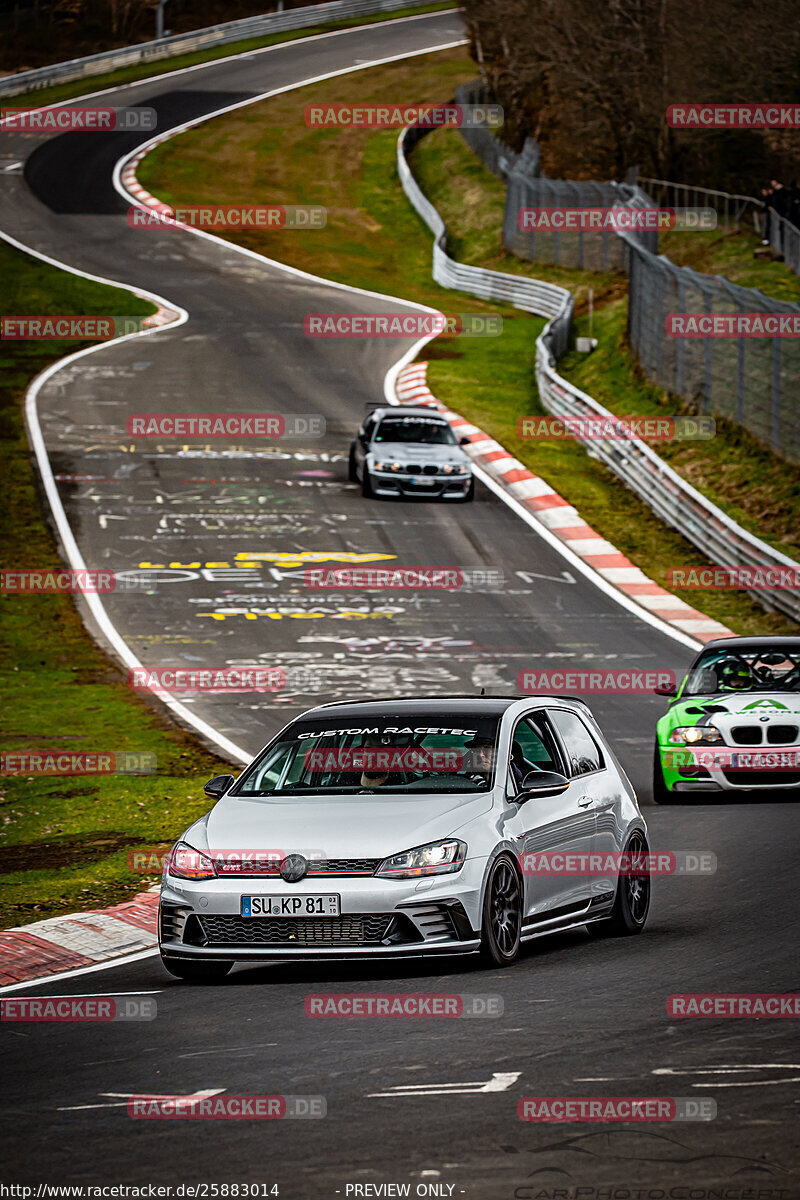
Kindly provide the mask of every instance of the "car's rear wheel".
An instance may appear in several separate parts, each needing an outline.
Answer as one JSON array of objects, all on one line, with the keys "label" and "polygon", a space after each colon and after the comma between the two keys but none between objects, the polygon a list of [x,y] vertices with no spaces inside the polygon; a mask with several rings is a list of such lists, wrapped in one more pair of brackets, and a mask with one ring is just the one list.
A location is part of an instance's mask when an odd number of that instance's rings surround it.
[{"label": "car's rear wheel", "polygon": [[350,482],[358,482],[357,469],[354,445],[351,445],[349,453],[348,466],[348,478]]},{"label": "car's rear wheel", "polygon": [[[641,870],[619,875],[615,900],[610,917],[587,925],[591,934],[599,936],[629,936],[643,932],[649,911],[650,899],[650,872],[646,861]],[[649,847],[643,834],[637,830],[630,838],[625,848],[625,854],[631,857],[644,858],[649,854]]]},{"label": "car's rear wheel", "polygon": [[175,977],[191,982],[203,984],[211,984],[219,982],[226,977],[234,965],[232,961],[193,961],[168,957],[162,954],[161,959],[164,968]]},{"label": "car's rear wheel", "polygon": [[511,858],[503,854],[496,859],[491,868],[487,882],[484,899],[481,947],[481,953],[487,965],[503,967],[511,965],[517,958],[520,952],[522,919],[522,887],[519,875]]},{"label": "car's rear wheel", "polygon": [[655,804],[660,805],[674,803],[677,799],[667,787],[665,781],[661,761],[659,741],[656,741],[654,751],[652,793],[652,797]]}]

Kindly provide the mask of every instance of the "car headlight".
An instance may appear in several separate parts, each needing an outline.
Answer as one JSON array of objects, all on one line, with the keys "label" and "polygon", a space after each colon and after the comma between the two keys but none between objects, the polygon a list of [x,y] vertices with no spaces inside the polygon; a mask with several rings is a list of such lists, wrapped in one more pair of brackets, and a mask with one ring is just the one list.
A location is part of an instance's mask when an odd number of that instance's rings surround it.
[{"label": "car headlight", "polygon": [[374,469],[379,471],[398,472],[403,469],[403,464],[396,461],[382,461],[384,460],[374,462]]},{"label": "car headlight", "polygon": [[384,860],[376,872],[377,876],[404,879],[455,872],[461,869],[466,857],[467,844],[455,838],[447,841],[436,842],[398,854]]},{"label": "car headlight", "polygon": [[165,873],[180,878],[197,880],[202,879],[216,878],[216,870],[210,857],[184,842],[178,841],[172,849],[165,863]]},{"label": "car headlight", "polygon": [[445,464],[441,469],[444,474],[466,475],[469,470],[468,466],[461,464]]},{"label": "car headlight", "polygon": [[712,725],[704,726],[678,727],[671,731],[668,740],[672,743],[681,743],[689,745],[711,744],[718,743],[723,741],[720,731]]}]

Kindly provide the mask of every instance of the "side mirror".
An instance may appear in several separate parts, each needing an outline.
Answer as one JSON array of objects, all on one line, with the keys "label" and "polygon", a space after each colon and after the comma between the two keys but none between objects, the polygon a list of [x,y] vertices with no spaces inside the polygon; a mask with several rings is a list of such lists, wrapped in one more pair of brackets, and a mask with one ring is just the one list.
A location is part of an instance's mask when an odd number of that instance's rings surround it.
[{"label": "side mirror", "polygon": [[521,790],[514,799],[518,803],[524,803],[533,798],[559,795],[568,789],[570,782],[567,778],[558,772],[544,771],[534,771],[528,773],[523,780]]},{"label": "side mirror", "polygon": [[471,438],[467,436],[462,436],[459,440],[459,445],[467,445],[471,444]]},{"label": "side mirror", "polygon": [[230,774],[223,774],[212,778],[204,786],[204,790],[205,794],[214,799],[220,799],[235,781],[235,777]]},{"label": "side mirror", "polygon": [[653,689],[654,693],[661,696],[672,697],[677,696],[677,688],[670,685],[659,685]]}]

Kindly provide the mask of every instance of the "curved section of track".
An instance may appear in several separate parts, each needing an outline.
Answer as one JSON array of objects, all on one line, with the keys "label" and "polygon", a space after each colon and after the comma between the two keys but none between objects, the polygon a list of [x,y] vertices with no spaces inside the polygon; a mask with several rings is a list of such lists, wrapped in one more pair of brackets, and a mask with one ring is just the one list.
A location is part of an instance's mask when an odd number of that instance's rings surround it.
[{"label": "curved section of track", "polygon": [[[7,1044],[2,1109],[14,1132],[7,1140],[6,1179],[26,1183],[276,1183],[287,1200],[345,1195],[348,1185],[437,1184],[438,1196],[552,1198],[554,1188],[596,1187],[703,1188],[772,1188],[774,1197],[798,1194],[797,1155],[782,1133],[793,1097],[789,1021],[667,1021],[664,1003],[669,992],[791,991],[795,954],[781,923],[798,846],[791,805],[738,805],[649,811],[653,847],[711,849],[720,863],[713,878],[656,880],[650,930],[634,941],[595,942],[578,933],[534,947],[512,971],[476,974],[469,963],[378,968],[314,966],[237,970],[225,988],[199,989],[170,982],[150,958],[70,981],[30,987],[38,993],[154,990],[160,1011],[155,1023],[0,1027]],[[135,142],[113,136],[43,139],[1,133],[0,154],[26,163],[25,173],[0,174],[1,228],[19,242],[79,270],[154,292],[190,315],[184,324],[83,354],[40,379],[37,398],[42,442],[77,551],[91,566],[157,571],[150,594],[108,597],[104,610],[128,648],[149,667],[284,664],[297,690],[274,696],[200,696],[191,703],[192,716],[249,753],[297,708],[338,695],[513,688],[519,667],[560,662],[680,666],[690,653],[564,567],[564,560],[491,491],[480,487],[474,506],[366,502],[347,481],[346,449],[365,402],[381,398],[383,379],[403,345],[305,340],[301,318],[310,310],[388,306],[239,253],[236,248],[174,231],[141,235],[129,229],[111,179],[114,164]],[[463,36],[458,16],[445,14],[329,35],[118,90],[114,103],[156,106],[164,128],[272,89],[395,55],[431,50]],[[123,433],[129,412],[198,410],[320,412],[329,425],[326,439],[262,451],[157,444],[135,454]],[[362,598],[311,594],[303,587],[300,553],[385,554],[394,562],[489,567],[505,572],[502,590]],[[518,1095],[714,1095],[722,1118],[710,1126],[561,1131],[516,1120]],[[329,1117],[319,1122],[133,1124],[126,1115],[125,1095],[193,1092],[325,1094]],[[499,992],[505,1005],[500,1021],[309,1022],[302,1005],[308,992]],[[594,705],[637,784],[646,792],[653,724],[662,704],[653,697],[604,696]]]}]

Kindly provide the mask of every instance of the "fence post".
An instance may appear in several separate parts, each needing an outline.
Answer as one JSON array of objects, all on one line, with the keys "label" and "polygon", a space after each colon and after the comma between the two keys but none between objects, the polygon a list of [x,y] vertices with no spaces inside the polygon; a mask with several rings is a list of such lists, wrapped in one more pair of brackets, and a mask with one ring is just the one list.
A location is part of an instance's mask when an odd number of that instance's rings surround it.
[{"label": "fence post", "polygon": [[773,337],[772,342],[771,433],[771,444],[774,451],[778,452],[780,445],[781,393],[781,341],[780,337]]}]

